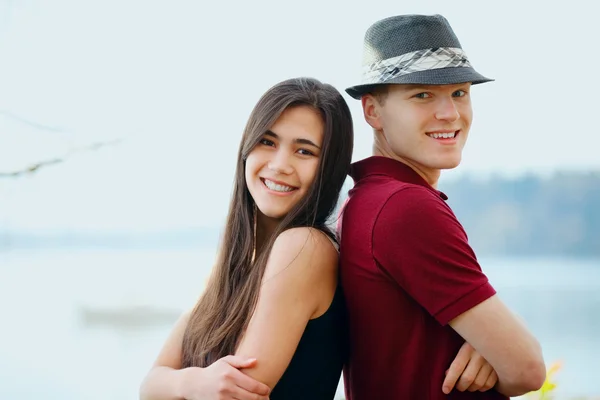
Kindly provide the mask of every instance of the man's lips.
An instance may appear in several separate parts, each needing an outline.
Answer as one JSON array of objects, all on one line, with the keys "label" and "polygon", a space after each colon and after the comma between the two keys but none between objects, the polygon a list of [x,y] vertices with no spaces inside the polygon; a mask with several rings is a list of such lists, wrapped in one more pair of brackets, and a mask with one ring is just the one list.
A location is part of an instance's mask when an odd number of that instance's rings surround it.
[{"label": "man's lips", "polygon": [[440,131],[435,131],[427,132],[426,135],[431,138],[438,140],[451,140],[456,139],[456,137],[460,134],[460,130],[438,130]]}]

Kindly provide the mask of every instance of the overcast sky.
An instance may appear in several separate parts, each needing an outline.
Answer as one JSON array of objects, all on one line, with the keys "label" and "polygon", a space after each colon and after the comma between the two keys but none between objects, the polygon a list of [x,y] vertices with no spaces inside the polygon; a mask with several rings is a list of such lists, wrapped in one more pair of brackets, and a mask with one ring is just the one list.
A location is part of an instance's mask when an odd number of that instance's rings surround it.
[{"label": "overcast sky", "polygon": [[[600,170],[599,144],[600,82],[598,75],[598,4],[584,1],[564,1],[552,6],[542,1],[446,1],[406,2],[374,0],[368,2],[308,0],[300,2],[262,1],[215,2],[118,0],[86,1],[0,0],[0,173],[19,168],[31,162],[60,155],[74,147],[105,140],[120,139],[120,144],[96,152],[76,155],[60,165],[49,167],[31,178],[0,179],[0,225],[8,229],[154,229],[221,224],[230,194],[235,154],[246,119],[259,96],[274,83],[293,76],[312,76],[342,89],[359,82],[364,30],[377,19],[401,13],[444,14],[450,21],[476,69],[497,81],[473,88],[475,118],[462,165],[448,177],[464,173],[491,174],[549,173],[558,169]],[[359,103],[345,94],[355,118],[355,160],[370,155],[370,132],[361,116]]]}]

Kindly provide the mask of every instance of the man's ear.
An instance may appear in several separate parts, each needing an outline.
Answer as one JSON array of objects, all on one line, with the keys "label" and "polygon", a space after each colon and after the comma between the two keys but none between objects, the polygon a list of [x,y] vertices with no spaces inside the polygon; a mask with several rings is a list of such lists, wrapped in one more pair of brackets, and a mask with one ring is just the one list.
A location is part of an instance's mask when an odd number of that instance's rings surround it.
[{"label": "man's ear", "polygon": [[382,130],[381,111],[381,105],[373,95],[369,94],[364,94],[361,98],[363,113],[365,120],[374,130],[378,131]]}]

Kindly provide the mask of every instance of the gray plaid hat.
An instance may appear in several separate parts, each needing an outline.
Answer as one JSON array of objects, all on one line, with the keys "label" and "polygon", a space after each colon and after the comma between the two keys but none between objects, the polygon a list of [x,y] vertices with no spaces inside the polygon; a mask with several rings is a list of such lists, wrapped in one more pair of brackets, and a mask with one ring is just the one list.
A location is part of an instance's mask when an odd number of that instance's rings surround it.
[{"label": "gray plaid hat", "polygon": [[476,84],[492,81],[474,70],[448,21],[442,15],[400,15],[378,21],[369,27],[365,35],[364,43],[362,76],[360,84],[346,89],[347,93],[355,99],[359,99],[378,85],[391,84],[425,84],[438,85],[470,82]]}]

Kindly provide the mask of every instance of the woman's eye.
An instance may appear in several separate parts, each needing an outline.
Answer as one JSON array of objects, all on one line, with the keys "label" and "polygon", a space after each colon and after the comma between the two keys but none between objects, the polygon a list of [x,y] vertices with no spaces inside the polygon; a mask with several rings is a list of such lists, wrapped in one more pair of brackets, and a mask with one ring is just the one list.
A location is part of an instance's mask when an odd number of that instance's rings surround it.
[{"label": "woman's eye", "polygon": [[314,156],[314,153],[308,150],[304,149],[299,149],[298,152],[303,155]]},{"label": "woman's eye", "polygon": [[259,143],[265,145],[270,146],[274,146],[274,142],[268,139],[261,139]]}]

